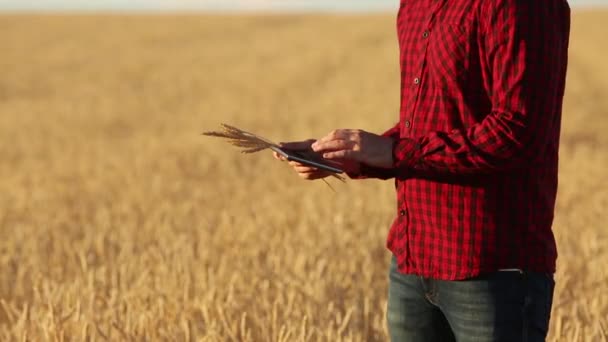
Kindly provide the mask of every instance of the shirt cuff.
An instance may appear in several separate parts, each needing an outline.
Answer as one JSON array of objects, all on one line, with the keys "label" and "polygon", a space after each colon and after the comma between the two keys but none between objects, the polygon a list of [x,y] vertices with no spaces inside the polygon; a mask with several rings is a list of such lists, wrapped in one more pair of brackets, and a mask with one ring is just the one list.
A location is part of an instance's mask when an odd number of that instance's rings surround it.
[{"label": "shirt cuff", "polygon": [[397,177],[402,170],[411,170],[417,163],[420,158],[421,146],[416,140],[408,138],[395,139],[392,152],[393,154],[393,166],[390,168],[381,168],[369,166],[365,164],[361,164],[360,169],[358,173],[346,172],[351,179],[359,179],[376,178],[384,180]]},{"label": "shirt cuff", "polygon": [[[370,166],[362,163],[358,172],[358,173],[347,172],[347,175],[352,179],[362,179],[375,178],[385,180],[392,178],[398,177],[398,168],[394,165],[390,168],[382,168]],[[395,160],[394,154],[395,148],[400,140],[398,139],[393,139],[393,145],[392,150],[393,156],[393,160]]]},{"label": "shirt cuff", "polygon": [[393,147],[393,169],[412,169],[417,163],[420,158],[421,146],[416,140],[408,138],[401,138],[397,140]]},{"label": "shirt cuff", "polygon": [[392,168],[388,169],[369,166],[365,164],[361,164],[360,169],[358,173],[347,172],[347,175],[352,179],[362,179],[375,178],[385,180],[396,177],[397,173],[397,170]]}]

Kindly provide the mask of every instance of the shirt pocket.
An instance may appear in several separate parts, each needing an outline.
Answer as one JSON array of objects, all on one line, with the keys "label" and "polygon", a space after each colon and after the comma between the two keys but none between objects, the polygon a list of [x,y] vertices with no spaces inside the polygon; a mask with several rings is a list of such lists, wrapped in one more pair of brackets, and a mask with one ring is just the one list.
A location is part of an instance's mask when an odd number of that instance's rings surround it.
[{"label": "shirt pocket", "polygon": [[472,50],[473,34],[471,24],[464,22],[454,23],[448,22],[444,22],[437,25],[431,34],[428,50],[427,58],[428,70],[431,80],[438,85],[445,86],[449,86],[461,84],[466,81],[466,77],[468,73],[470,65],[470,57]]}]

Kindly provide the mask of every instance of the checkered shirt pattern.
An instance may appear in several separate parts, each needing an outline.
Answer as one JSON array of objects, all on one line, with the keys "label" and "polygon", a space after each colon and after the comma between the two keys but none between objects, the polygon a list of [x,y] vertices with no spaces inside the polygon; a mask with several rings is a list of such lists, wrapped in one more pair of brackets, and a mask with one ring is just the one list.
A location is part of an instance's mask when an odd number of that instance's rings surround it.
[{"label": "checkered shirt pattern", "polygon": [[400,272],[447,280],[463,279],[504,268],[517,268],[541,272],[554,272],[557,256],[555,240],[551,229],[557,190],[558,149],[567,63],[570,26],[570,9],[566,0],[402,0],[397,18],[401,73],[401,106],[399,123],[383,134],[394,139],[394,166],[390,170],[363,166],[361,178],[394,178],[397,192],[397,214],[388,236],[387,247],[396,255]]}]

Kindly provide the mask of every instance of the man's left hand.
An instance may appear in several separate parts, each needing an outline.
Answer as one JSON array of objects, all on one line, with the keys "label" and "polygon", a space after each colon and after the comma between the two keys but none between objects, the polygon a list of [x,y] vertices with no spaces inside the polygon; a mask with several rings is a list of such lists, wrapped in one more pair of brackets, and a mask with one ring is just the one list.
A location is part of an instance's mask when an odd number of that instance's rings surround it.
[{"label": "man's left hand", "polygon": [[393,165],[393,141],[391,138],[378,135],[361,130],[351,129],[339,129],[333,131],[326,136],[316,141],[312,146],[313,150],[323,154],[323,158],[337,160],[353,160],[370,166],[382,168],[391,168]]}]

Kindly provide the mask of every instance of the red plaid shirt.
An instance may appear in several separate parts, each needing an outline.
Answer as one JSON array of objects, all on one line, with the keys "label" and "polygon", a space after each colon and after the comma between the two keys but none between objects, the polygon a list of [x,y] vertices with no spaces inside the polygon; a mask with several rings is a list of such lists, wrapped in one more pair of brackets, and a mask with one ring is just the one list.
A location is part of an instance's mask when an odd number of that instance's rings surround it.
[{"label": "red plaid shirt", "polygon": [[564,94],[570,24],[570,8],[565,0],[401,0],[397,23],[400,51],[401,79],[401,106],[399,123],[383,135],[394,138],[394,168],[381,170],[364,166],[363,177],[396,178],[397,200],[397,215],[387,239],[387,247],[396,255],[401,272],[448,280],[463,279],[504,268],[516,268],[542,272],[554,272],[557,255],[552,226],[557,188],[558,151],[562,103]]}]

